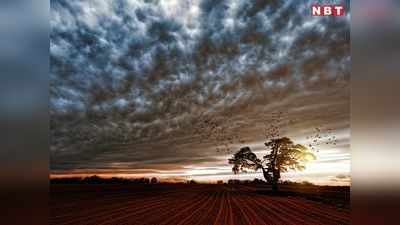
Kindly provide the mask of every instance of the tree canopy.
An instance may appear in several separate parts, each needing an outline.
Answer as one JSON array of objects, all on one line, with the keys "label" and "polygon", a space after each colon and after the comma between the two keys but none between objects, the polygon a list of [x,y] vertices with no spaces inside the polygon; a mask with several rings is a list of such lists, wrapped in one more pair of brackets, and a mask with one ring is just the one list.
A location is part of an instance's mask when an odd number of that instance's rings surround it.
[{"label": "tree canopy", "polygon": [[243,147],[228,160],[229,164],[233,164],[232,171],[236,174],[250,170],[256,171],[262,169],[265,180],[272,184],[274,190],[277,190],[277,183],[280,178],[281,172],[286,172],[289,170],[304,170],[306,162],[316,159],[315,155],[307,148],[300,144],[295,144],[289,137],[284,137],[280,138],[274,138],[264,144],[270,151],[264,156],[262,160],[258,158],[256,154],[248,147]]}]

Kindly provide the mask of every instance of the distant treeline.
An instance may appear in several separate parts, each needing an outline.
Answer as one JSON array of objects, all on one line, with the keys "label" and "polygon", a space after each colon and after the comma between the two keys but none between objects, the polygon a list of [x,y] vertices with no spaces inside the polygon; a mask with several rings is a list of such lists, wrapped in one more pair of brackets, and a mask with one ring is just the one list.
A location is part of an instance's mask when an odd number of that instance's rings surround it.
[{"label": "distant treeline", "polygon": [[91,177],[86,177],[82,178],[78,177],[64,178],[54,178],[50,179],[50,183],[53,184],[154,184],[159,183],[158,179],[154,177],[152,178],[122,178],[118,177],[104,178],[97,176],[89,176]]},{"label": "distant treeline", "polygon": [[[268,184],[266,181],[261,179],[256,178],[253,180],[242,180],[232,179],[228,180],[227,184]],[[306,181],[300,182],[302,183],[296,182],[286,180],[279,183],[282,185],[315,185],[310,182]]]},{"label": "distant treeline", "polygon": [[245,180],[231,179],[226,182],[229,184],[268,184],[263,180],[255,178],[254,180]]},{"label": "distant treeline", "polygon": [[[79,177],[61,178],[54,178],[50,179],[50,184],[148,184],[167,183],[171,182],[163,182],[159,180],[155,177],[151,178],[125,178],[117,177],[105,178],[94,175],[94,176],[85,177],[83,178]],[[268,184],[264,180],[256,178],[253,180],[245,180],[231,179],[226,182],[221,180],[217,181],[217,184]],[[314,185],[309,182],[304,182],[300,183],[289,181],[282,181],[281,184],[285,185],[300,185],[298,184],[305,185]],[[178,182],[182,184],[184,183],[189,184],[197,184],[198,182],[194,180],[189,180],[185,182]]]}]

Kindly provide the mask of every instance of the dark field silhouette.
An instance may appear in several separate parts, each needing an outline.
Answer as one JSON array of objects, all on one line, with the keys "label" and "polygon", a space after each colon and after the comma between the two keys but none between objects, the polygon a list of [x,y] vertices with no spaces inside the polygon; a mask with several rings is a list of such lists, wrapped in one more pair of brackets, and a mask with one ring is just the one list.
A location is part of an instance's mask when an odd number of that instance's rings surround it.
[{"label": "dark field silhouette", "polygon": [[280,184],[280,192],[272,192],[271,185],[254,183],[242,184],[168,184],[162,183],[154,184],[150,183],[145,184],[58,184],[53,183],[50,187],[51,193],[51,224],[56,225],[106,225],[179,225],[249,225],[310,224],[350,224],[349,211],[349,187],[333,187],[286,183]]}]

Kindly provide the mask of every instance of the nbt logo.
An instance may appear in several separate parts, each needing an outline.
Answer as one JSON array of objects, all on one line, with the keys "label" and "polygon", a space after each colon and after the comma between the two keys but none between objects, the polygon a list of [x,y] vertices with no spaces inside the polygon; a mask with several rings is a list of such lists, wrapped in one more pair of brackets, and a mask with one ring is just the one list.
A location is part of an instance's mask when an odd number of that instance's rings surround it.
[{"label": "nbt logo", "polygon": [[312,16],[344,16],[345,14],[345,9],[343,5],[325,5],[313,4],[311,7],[311,11]]}]

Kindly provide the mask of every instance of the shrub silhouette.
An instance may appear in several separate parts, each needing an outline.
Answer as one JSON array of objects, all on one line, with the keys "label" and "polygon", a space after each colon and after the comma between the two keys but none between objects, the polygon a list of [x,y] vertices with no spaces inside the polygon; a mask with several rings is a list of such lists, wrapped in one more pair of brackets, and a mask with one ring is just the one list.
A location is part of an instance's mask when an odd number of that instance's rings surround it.
[{"label": "shrub silhouette", "polygon": [[301,170],[305,169],[305,164],[307,161],[315,159],[315,155],[304,146],[300,144],[296,144],[287,137],[280,138],[274,138],[264,144],[270,150],[269,153],[264,156],[262,160],[257,157],[255,153],[253,153],[249,147],[244,147],[234,154],[233,157],[228,160],[229,164],[233,165],[232,171],[236,174],[250,170],[258,171],[260,168],[263,172],[263,176],[268,183],[272,185],[272,191],[278,191],[278,182],[281,176],[281,172],[285,172],[289,170]]},{"label": "shrub silhouette", "polygon": [[156,177],[152,177],[154,178],[151,178],[150,183],[154,184],[158,183],[158,181]]}]

